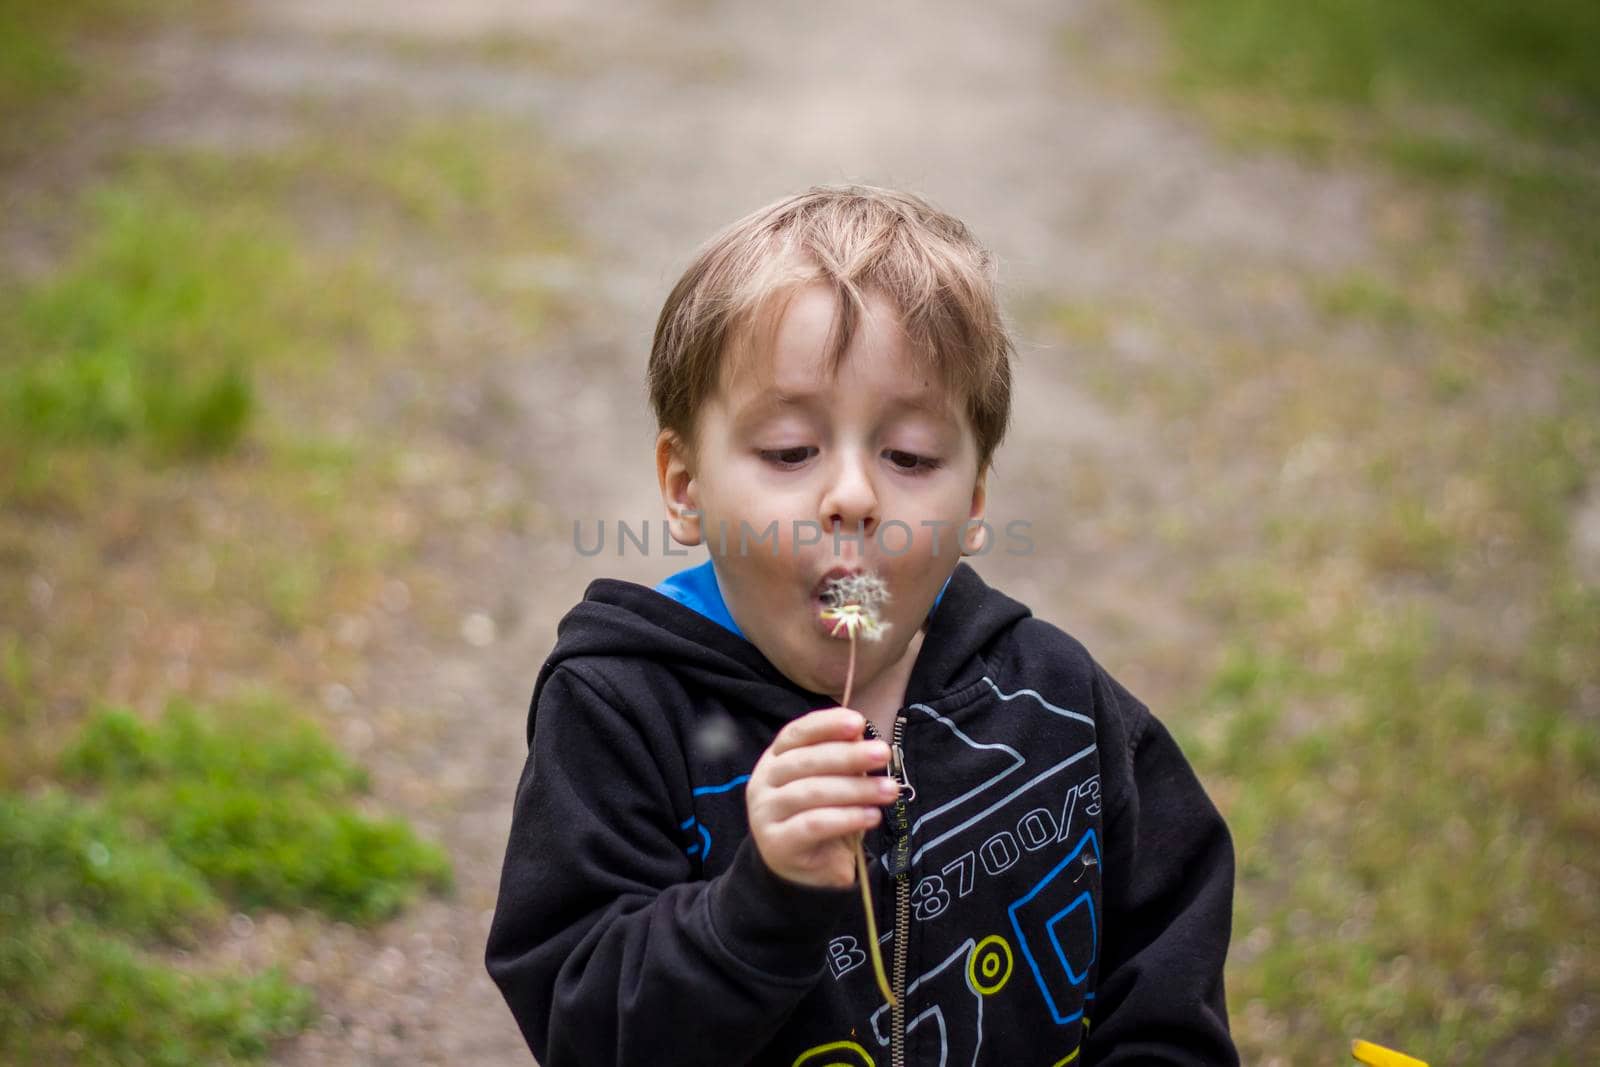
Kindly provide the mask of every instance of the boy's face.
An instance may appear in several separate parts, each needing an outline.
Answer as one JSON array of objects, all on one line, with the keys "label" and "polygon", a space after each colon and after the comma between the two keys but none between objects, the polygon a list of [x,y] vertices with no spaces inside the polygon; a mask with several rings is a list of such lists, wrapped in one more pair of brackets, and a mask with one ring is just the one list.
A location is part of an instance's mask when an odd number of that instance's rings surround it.
[{"label": "boy's face", "polygon": [[891,597],[880,611],[890,628],[882,641],[858,644],[856,684],[858,691],[902,662],[932,603],[965,548],[977,550],[985,501],[985,480],[978,471],[978,444],[961,405],[916,373],[893,306],[874,292],[835,379],[826,377],[826,345],[836,300],[827,288],[814,284],[794,294],[768,348],[758,343],[741,359],[726,359],[719,391],[698,413],[693,455],[671,431],[662,431],[657,450],[658,473],[674,536],[681,544],[708,544],[726,604],[741,630],[781,672],[809,691],[839,695],[844,688],[849,642],[820,617],[824,579],[835,570],[873,569],[885,580]]}]

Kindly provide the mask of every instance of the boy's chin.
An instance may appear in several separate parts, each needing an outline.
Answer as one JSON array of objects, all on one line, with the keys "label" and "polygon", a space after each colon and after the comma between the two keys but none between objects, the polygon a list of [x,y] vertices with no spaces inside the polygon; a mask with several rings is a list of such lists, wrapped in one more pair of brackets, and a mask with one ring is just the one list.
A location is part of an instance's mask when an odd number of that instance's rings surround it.
[{"label": "boy's chin", "polygon": [[[837,698],[843,693],[848,669],[847,664],[835,664],[830,658],[820,662],[811,662],[806,665],[810,678],[802,682],[805,688]],[[857,669],[859,674],[860,666],[858,661]]]},{"label": "boy's chin", "polygon": [[[804,689],[836,698],[842,695],[849,668],[849,641],[843,638],[824,638],[801,650],[793,650],[799,654],[788,663],[775,663],[786,677]],[[856,684],[859,688],[864,666],[862,655],[863,648],[858,644],[856,670]]]},{"label": "boy's chin", "polygon": [[[813,691],[831,694],[836,697],[842,694],[849,671],[850,645],[848,637],[826,638],[820,659],[811,661],[810,667],[817,677],[817,685],[810,687]],[[876,676],[892,657],[903,651],[901,643],[893,640],[893,635],[886,635],[882,640],[869,642],[858,638],[856,645],[856,657],[853,683],[855,691],[860,692],[869,679]]]}]

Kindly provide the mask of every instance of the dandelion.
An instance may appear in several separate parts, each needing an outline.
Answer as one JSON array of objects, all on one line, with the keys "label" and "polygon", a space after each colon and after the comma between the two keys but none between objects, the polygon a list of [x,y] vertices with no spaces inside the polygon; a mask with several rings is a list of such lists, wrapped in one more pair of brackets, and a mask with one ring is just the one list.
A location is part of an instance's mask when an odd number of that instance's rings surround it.
[{"label": "dandelion", "polygon": [[[889,624],[881,619],[880,605],[890,597],[886,583],[874,574],[864,572],[830,579],[823,593],[827,606],[821,613],[823,620],[835,622],[831,634],[836,637],[843,633],[849,640],[849,657],[846,679],[839,705],[847,707],[853,686],[858,640],[880,641],[889,628]],[[888,1004],[893,1007],[896,1001],[885,971],[878,939],[874,909],[869,886],[869,870],[864,848],[864,833],[857,833],[856,850],[857,879],[861,889],[870,949],[877,982]]]},{"label": "dandelion", "polygon": [[874,574],[864,572],[829,579],[822,596],[828,605],[821,613],[823,620],[835,622],[830,634],[836,637],[843,631],[850,639],[850,655],[845,685],[840,706],[848,706],[855,671],[857,638],[873,641],[880,641],[891,626],[880,617],[880,605],[890,597],[886,583]]}]

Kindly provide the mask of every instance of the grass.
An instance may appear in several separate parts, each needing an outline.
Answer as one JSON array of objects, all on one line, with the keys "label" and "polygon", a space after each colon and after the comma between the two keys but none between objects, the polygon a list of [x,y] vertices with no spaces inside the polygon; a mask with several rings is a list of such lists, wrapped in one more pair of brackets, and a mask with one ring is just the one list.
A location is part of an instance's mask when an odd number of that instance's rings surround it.
[{"label": "grass", "polygon": [[134,447],[156,462],[219,454],[236,446],[248,429],[258,404],[256,380],[263,369],[290,365],[313,368],[331,361],[340,342],[362,341],[394,298],[361,263],[315,260],[289,238],[280,216],[248,197],[201,207],[175,170],[147,167],[92,192],[82,207],[93,223],[62,271],[36,285],[22,287],[7,308],[0,340],[12,355],[0,376],[0,444],[14,461],[15,485],[25,489],[49,478],[41,459],[54,449],[84,443]]},{"label": "grass", "polygon": [[[414,346],[416,327],[393,275],[381,268],[377,241],[419,243],[444,260],[469,241],[477,252],[506,260],[570,254],[570,239],[548,210],[559,167],[533,134],[482,121],[424,121],[372,126],[359,135],[327,140],[312,136],[252,157],[228,157],[202,152],[147,153],[73,204],[46,207],[89,219],[61,269],[42,280],[0,289],[0,348],[9,353],[0,376],[0,494],[47,492],[56,479],[51,457],[81,444],[133,448],[153,464],[222,455],[242,445],[257,420],[263,376],[328,379],[342,351],[395,352]],[[550,306],[544,294],[494,279],[510,273],[487,271],[479,288],[522,315],[524,329],[537,329]],[[308,202],[340,217],[360,241],[334,235],[319,246],[295,216]],[[293,578],[282,595],[294,599]]]},{"label": "grass", "polygon": [[[1438,361],[1449,359],[1451,330],[1387,321],[1366,358],[1304,359],[1271,350],[1233,371],[1259,381],[1282,375],[1302,400],[1263,408],[1249,424],[1228,408],[1234,378],[1221,374],[1184,435],[1196,456],[1186,482],[1220,484],[1209,466],[1247,446],[1238,427],[1248,424],[1254,441],[1339,440],[1305,476],[1259,482],[1245,500],[1208,504],[1188,549],[1205,579],[1194,598],[1229,650],[1181,714],[1189,752],[1226,807],[1239,849],[1240,875],[1229,985],[1241,1042],[1251,1062],[1310,1062],[1350,1037],[1365,1036],[1437,1061],[1590,1062],[1600,1038],[1584,1007],[1600,984],[1600,954],[1584,941],[1599,920],[1600,870],[1591,846],[1600,827],[1600,663],[1600,590],[1575,578],[1568,559],[1569,513],[1600,452],[1590,415],[1600,398],[1596,375],[1576,370],[1542,412],[1516,414],[1504,401],[1520,387],[1511,368],[1486,370],[1465,393],[1433,390]],[[1393,380],[1394,397],[1378,404],[1342,379]],[[1390,353],[1401,345],[1415,358],[1400,371]],[[1207,558],[1199,544],[1227,545]]]},{"label": "grass", "polygon": [[1600,308],[1588,295],[1600,287],[1600,68],[1600,9],[1579,0],[1548,0],[1516,6],[1487,2],[1445,6],[1415,0],[1268,4],[1252,0],[1152,0],[1173,44],[1172,85],[1178,96],[1210,117],[1227,137],[1246,143],[1285,145],[1314,160],[1374,159],[1435,186],[1486,193],[1513,226],[1500,280],[1513,313],[1526,319],[1552,315],[1579,326],[1584,346],[1600,357]]},{"label": "grass", "polygon": [[[414,558],[424,536],[447,539],[483,513],[432,515],[440,493],[475,496],[488,474],[432,420],[463,365],[482,358],[481,335],[459,332],[490,301],[505,300],[506,318],[490,320],[500,345],[533,335],[554,304],[538,286],[507,282],[501,264],[572,254],[552,209],[560,168],[535,131],[484,123],[369,116],[355,136],[309,107],[284,119],[302,132],[285,145],[246,151],[134,150],[102,163],[88,188],[20,189],[11,202],[51,244],[46,262],[31,248],[29,273],[0,279],[0,730],[0,1061],[45,1064],[253,1063],[315,1017],[315,994],[272,966],[250,974],[211,964],[230,911],[292,911],[313,932],[329,921],[375,924],[452,883],[446,855],[398,820],[376,816],[365,773],[299,712],[335,687],[360,693],[361,649],[343,642],[339,620],[369,621],[385,587],[403,584],[413,612],[431,618],[450,591]],[[25,25],[31,39],[0,36],[0,100],[6,99],[6,49],[56,48],[65,79],[24,92],[27,128],[89,108],[100,81],[79,41],[133,26],[111,3],[0,6],[0,30]],[[394,726],[395,710],[353,705],[340,716],[352,733],[401,750],[418,731]],[[408,384],[401,402],[386,391],[397,378]]]},{"label": "grass", "polygon": [[[1600,825],[1600,736],[1571,715],[1576,687],[1594,684],[1571,670],[1600,631],[1600,593],[1573,588],[1565,608],[1548,605],[1537,636],[1498,683],[1481,668],[1483,651],[1459,645],[1438,619],[1413,605],[1386,611],[1364,602],[1326,628],[1306,626],[1298,606],[1250,629],[1256,643],[1235,647],[1193,713],[1209,735],[1187,741],[1198,766],[1224,783],[1239,850],[1239,930],[1230,972],[1230,992],[1257,1060],[1277,1055],[1296,1063],[1351,1036],[1365,1036],[1450,1063],[1532,1046],[1559,1062],[1583,1062],[1592,1048],[1585,1026],[1571,1024],[1600,977],[1594,956],[1570,940],[1600,920],[1593,891],[1597,874],[1589,846]],[[1298,630],[1293,641],[1277,638],[1279,625]],[[1556,678],[1543,664],[1552,660],[1568,665]]]},{"label": "grass", "polygon": [[1197,90],[1222,85],[1272,95],[1331,102],[1369,110],[1401,110],[1427,104],[1453,108],[1464,104],[1485,120],[1543,135],[1600,138],[1600,11],[1578,0],[1542,0],[1513,7],[1484,0],[1446,6],[1421,0],[1313,0],[1288,7],[1251,0],[1206,0],[1197,4],[1159,0],[1180,55],[1179,78]]},{"label": "grass", "polygon": [[215,18],[216,8],[189,0],[61,0],[48,4],[31,0],[0,0],[0,113],[7,120],[0,127],[0,171],[29,164],[44,146],[56,144],[74,132],[73,119],[100,107],[120,108],[143,92],[123,68],[118,45],[179,14]]},{"label": "grass", "polygon": [[14,794],[0,795],[0,847],[10,883],[5,896],[7,913],[14,921],[22,915],[40,916],[63,909],[82,921],[114,927],[134,937],[193,941],[195,933],[212,926],[222,913],[221,903],[198,872],[177,858],[164,842],[137,833],[101,803],[83,800],[54,788],[31,797]]},{"label": "grass", "polygon": [[96,716],[62,758],[65,780],[100,789],[110,805],[244,907],[311,907],[340,919],[369,923],[392,916],[418,888],[444,889],[449,886],[449,865],[439,848],[419,842],[402,823],[367,819],[351,803],[367,787],[365,774],[334,750],[309,721],[296,719],[271,700],[201,710],[175,700],[158,725],[148,726],[127,710],[111,709]]},{"label": "grass", "polygon": [[[481,352],[482,333],[451,332],[491,299],[508,321],[494,322],[498,343],[514,343],[539,331],[555,302],[537,285],[477,279],[481,264],[572,254],[570,241],[552,213],[558,168],[534,132],[474,122],[390,120],[366,123],[360,135],[323,138],[312,129],[290,144],[233,157],[184,149],[136,153],[90,190],[27,203],[28,210],[80,219],[56,269],[0,289],[0,560],[0,593],[37,675],[35,705],[84,707],[89,698],[75,664],[98,663],[102,680],[120,668],[133,689],[108,695],[119,700],[158,690],[159,636],[206,619],[200,666],[240,676],[258,673],[314,693],[340,665],[338,648],[310,661],[296,648],[332,617],[362,612],[429,537],[445,538],[472,513],[420,521],[439,494],[473,489],[481,475],[461,445],[425,428],[459,366]],[[60,716],[38,713],[38,724],[0,752],[0,787],[22,778],[59,737]],[[420,262],[470,280],[458,288],[438,287],[412,269]],[[384,399],[390,377],[411,382],[403,407]],[[45,619],[23,610],[41,588],[52,591]],[[413,580],[419,611],[432,611],[432,586]],[[118,668],[113,649],[144,648]],[[481,427],[514,414],[505,407],[487,412]],[[71,591],[101,589],[98,607]],[[467,248],[473,269],[454,270]]]},{"label": "grass", "polygon": [[61,3],[39,4],[24,0],[0,0],[0,112],[11,114],[51,96],[69,93],[81,88],[87,73],[74,45],[84,32],[126,19],[136,8],[124,0],[67,0]]},{"label": "grass", "polygon": [[146,952],[84,924],[44,922],[6,931],[0,946],[0,1052],[11,1062],[53,1067],[71,1065],[90,1067],[186,1067],[193,1064],[257,1063],[275,1043],[304,1029],[313,1018],[314,1000],[310,992],[289,982],[277,968],[246,976],[187,971],[164,963]]},{"label": "grass", "polygon": [[[1600,883],[1600,589],[1581,578],[1572,517],[1600,468],[1600,303],[1600,60],[1600,8],[1557,0],[1526,6],[1351,2],[1274,5],[1248,0],[1150,0],[1169,47],[1168,93],[1245,151],[1292,151],[1314,167],[1387,169],[1370,194],[1374,255],[1358,267],[1298,279],[1314,340],[1203,333],[1168,315],[1129,309],[1182,364],[1118,363],[1097,353],[1115,329],[1071,306],[1038,314],[1165,444],[1178,484],[1210,487],[1163,522],[1194,581],[1190,606],[1211,626],[1218,651],[1172,719],[1185,747],[1230,820],[1240,861],[1228,986],[1235,1032],[1247,1063],[1325,1063],[1359,1036],[1438,1062],[1592,1063],[1599,1057]],[[1255,298],[1248,266],[1214,278],[1218,291],[1247,304]]]},{"label": "grass", "polygon": [[448,889],[451,869],[441,850],[418,840],[402,823],[365,817],[351,805],[366,786],[366,775],[332,748],[314,724],[269,701],[206,709],[175,700],[158,723],[148,724],[126,709],[105,709],[92,719],[62,756],[61,777],[81,792],[48,788],[32,794],[0,794],[0,860],[9,874],[0,896],[0,1048],[11,1062],[154,1063],[234,1062],[260,1058],[274,1039],[289,1036],[309,1022],[314,997],[273,970],[251,976],[191,973],[150,951],[164,944],[198,945],[228,908],[314,909],[338,919],[370,924],[392,915],[420,891]]}]

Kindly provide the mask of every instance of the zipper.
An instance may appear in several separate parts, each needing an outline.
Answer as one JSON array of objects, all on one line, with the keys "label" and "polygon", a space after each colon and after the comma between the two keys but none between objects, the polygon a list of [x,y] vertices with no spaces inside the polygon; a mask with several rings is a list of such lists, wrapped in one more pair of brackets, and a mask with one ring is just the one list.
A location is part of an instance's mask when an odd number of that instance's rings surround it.
[{"label": "zipper", "polygon": [[905,792],[909,785],[905,770],[902,740],[904,719],[898,713],[894,724],[891,748],[893,769],[902,787],[894,807],[894,824],[896,832],[894,865],[896,872],[895,890],[896,916],[894,965],[892,984],[896,999],[892,1012],[891,1060],[894,1067],[906,1067],[906,1028],[905,1007],[910,906],[909,856],[910,850],[909,821],[906,810],[907,800]]},{"label": "zipper", "polygon": [[[910,882],[909,873],[910,843],[907,801],[916,794],[910,788],[905,768],[903,741],[904,717],[897,713],[893,728],[889,771],[903,787],[893,806],[890,825],[892,834],[890,863],[895,882],[895,918],[894,951],[891,982],[896,1001],[891,1010],[891,1067],[906,1067],[906,1034],[905,993],[907,981],[908,945],[910,918]],[[869,721],[867,732],[881,741],[881,737]]]}]

